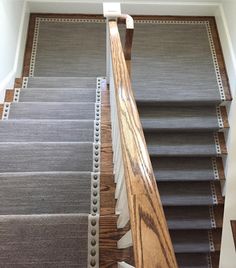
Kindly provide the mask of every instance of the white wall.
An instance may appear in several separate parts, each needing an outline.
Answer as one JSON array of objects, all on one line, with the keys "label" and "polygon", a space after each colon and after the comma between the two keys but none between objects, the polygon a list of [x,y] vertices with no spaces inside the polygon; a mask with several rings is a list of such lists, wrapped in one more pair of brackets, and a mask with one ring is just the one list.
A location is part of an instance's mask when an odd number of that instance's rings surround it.
[{"label": "white wall", "polygon": [[215,10],[218,5],[220,0],[207,0],[209,1],[201,0],[196,1],[186,0],[181,0],[183,1],[175,0],[156,1],[144,0],[81,0],[28,0],[31,12],[35,12],[68,13],[102,14],[102,2],[121,2],[122,13],[128,13],[132,15],[136,14],[145,15],[203,15],[214,15]]},{"label": "white wall", "polygon": [[221,5],[216,13],[216,18],[222,46],[226,63],[233,100],[228,110],[229,116],[230,130],[227,142],[228,156],[226,170],[225,201],[225,207],[222,242],[220,264],[220,268],[232,268],[236,267],[236,255],[230,223],[230,220],[235,219],[236,221],[236,27],[235,29],[236,21],[236,0],[223,0]]},{"label": "white wall", "polygon": [[19,72],[20,74],[20,70],[18,67],[18,62],[22,61],[23,55],[23,51],[22,46],[24,46],[24,40],[26,35],[27,27],[25,27],[27,24],[27,18],[25,21],[26,7],[24,0],[0,0],[0,37],[1,35],[0,47],[0,101],[4,100],[3,99],[4,92],[7,87],[11,87],[14,80],[15,75]]}]

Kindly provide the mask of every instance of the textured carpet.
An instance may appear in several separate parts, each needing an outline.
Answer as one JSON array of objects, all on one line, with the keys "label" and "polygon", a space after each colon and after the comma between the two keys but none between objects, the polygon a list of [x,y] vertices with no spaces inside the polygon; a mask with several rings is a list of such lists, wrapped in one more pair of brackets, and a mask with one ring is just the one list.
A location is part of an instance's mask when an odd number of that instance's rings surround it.
[{"label": "textured carpet", "polygon": [[0,216],[0,224],[1,248],[0,252],[1,266],[4,267],[60,267],[87,267],[87,252],[88,244],[87,240],[88,232],[88,215],[84,214],[63,214],[61,213],[53,215],[47,214],[41,215],[23,216]]},{"label": "textured carpet", "polygon": [[[5,103],[3,119],[0,123],[0,228],[0,267],[73,267],[86,268],[89,262],[95,263],[94,267],[98,267],[99,253],[98,247],[99,227],[97,216],[99,212],[100,127],[100,98],[98,86],[99,82],[94,78],[47,79],[31,78],[28,84],[25,78],[22,90],[15,90],[14,103]],[[29,88],[30,82],[35,83],[37,87]]]},{"label": "textured carpet", "polygon": [[95,102],[96,100],[96,96],[94,93],[94,89],[75,89],[77,88],[67,89],[62,88],[60,89],[35,89],[29,88],[31,89],[25,89],[20,91],[19,96],[19,100],[22,102],[79,102],[82,100],[85,102]]},{"label": "textured carpet", "polygon": [[91,120],[5,120],[0,122],[0,138],[1,142],[66,142],[94,142],[94,127],[95,123]]},{"label": "textured carpet", "polygon": [[23,119],[27,120],[28,119],[45,119],[66,120],[93,120],[95,113],[95,103],[82,103],[50,102],[52,103],[46,102],[36,102],[26,103],[20,102],[18,103],[12,103],[10,110],[9,119],[19,119],[17,120]]},{"label": "textured carpet", "polygon": [[141,115],[141,120],[144,130],[149,130],[164,131],[168,130],[169,131],[174,130],[172,131],[191,130],[204,130],[209,131],[209,129],[215,130],[219,130],[219,125],[216,114],[216,106],[210,106],[203,107],[195,106],[189,107],[177,106],[175,107],[154,105],[150,106],[138,105],[138,108]]},{"label": "textured carpet", "polygon": [[[24,86],[28,88],[85,88],[83,89],[91,88],[95,89],[96,85],[96,78],[94,77],[49,77],[45,76],[47,77],[29,77],[24,79]],[[47,75],[46,71],[44,75]]]},{"label": "textured carpet", "polygon": [[41,20],[39,27],[39,32],[37,48],[37,54],[36,58],[34,76],[81,76],[100,76],[105,74],[105,34],[106,30],[105,25],[105,19],[102,23],[72,22],[49,22]]},{"label": "textured carpet", "polygon": [[216,189],[220,189],[219,180],[224,178],[223,172],[219,173],[219,168],[222,163],[221,158],[223,154],[219,149],[219,141],[215,133],[222,130],[222,116],[216,107],[224,101],[224,94],[221,87],[221,77],[217,70],[218,63],[213,57],[215,44],[211,43],[208,25],[199,23],[144,23],[136,22],[133,49],[132,76],[132,83],[148,149],[151,159],[160,195],[170,232],[179,268],[201,268],[218,267],[217,261],[219,250],[223,213],[221,202],[222,198],[216,194]]},{"label": "textured carpet", "polygon": [[193,132],[171,133],[166,132],[164,133],[157,133],[149,132],[144,134],[145,136],[150,156],[175,156],[179,157],[184,156],[215,156],[217,155],[215,142],[213,133],[203,132],[197,132],[191,133]]},{"label": "textured carpet", "polygon": [[158,181],[210,181],[215,180],[213,165],[213,159],[209,157],[168,157],[152,157],[151,159],[154,172]]},{"label": "textured carpet", "polygon": [[91,190],[91,172],[61,172],[55,171],[53,172],[24,172],[0,174],[0,203],[1,201],[0,214],[2,215],[6,214],[7,215],[11,214],[16,215],[44,214],[77,213],[89,213],[90,209],[90,200],[88,200]]}]

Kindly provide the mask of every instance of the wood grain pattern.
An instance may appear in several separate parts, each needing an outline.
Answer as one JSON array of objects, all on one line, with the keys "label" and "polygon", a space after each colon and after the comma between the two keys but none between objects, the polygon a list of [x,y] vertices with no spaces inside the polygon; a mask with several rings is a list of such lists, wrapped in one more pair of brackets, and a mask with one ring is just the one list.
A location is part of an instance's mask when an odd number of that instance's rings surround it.
[{"label": "wood grain pattern", "polygon": [[0,120],[1,120],[3,112],[4,106],[3,104],[0,104]]},{"label": "wood grain pattern", "polygon": [[120,126],[122,151],[123,155],[123,161],[125,164],[125,175],[128,199],[130,215],[130,221],[132,234],[135,264],[135,268],[143,267],[147,268],[152,267],[177,267],[177,264],[162,206],[151,164],[140,120],[137,109],[123,52],[117,25],[115,21],[109,21],[110,39],[110,43],[112,58],[113,72],[119,122]]},{"label": "wood grain pattern", "polygon": [[218,136],[221,150],[221,154],[226,155],[227,153],[227,149],[225,140],[224,133],[220,132],[219,131]]},{"label": "wood grain pattern", "polygon": [[6,90],[5,97],[5,102],[12,102],[13,100],[14,94],[14,90]]},{"label": "wood grain pattern", "polygon": [[228,119],[227,111],[225,106],[221,106],[220,109],[221,114],[224,127],[225,128],[229,128],[229,124]]},{"label": "wood grain pattern", "polygon": [[214,183],[215,184],[215,188],[217,199],[218,204],[219,204],[223,205],[224,203],[224,197],[222,195],[221,185],[219,181]]},{"label": "wood grain pattern", "polygon": [[221,244],[222,230],[221,228],[217,228],[214,230],[212,230],[213,244],[214,242],[215,251],[220,251]]},{"label": "wood grain pattern", "polygon": [[213,212],[214,210],[214,216],[216,224],[216,228],[222,228],[223,224],[223,217],[224,209],[224,205],[216,205],[218,206],[214,207]]},{"label": "wood grain pattern", "polygon": [[233,236],[234,241],[235,245],[235,250],[236,248],[236,220],[231,220],[231,225]]},{"label": "wood grain pattern", "polygon": [[14,88],[21,88],[23,83],[23,78],[17,78],[15,79]]},{"label": "wood grain pattern", "polygon": [[117,267],[117,262],[120,261],[125,261],[133,265],[134,264],[133,257],[133,251],[132,247],[130,248],[119,250],[121,249],[117,249],[117,241],[124,235],[126,231],[125,229],[121,230],[117,230],[116,226],[117,218],[117,217],[113,215],[114,216],[101,216],[100,219],[100,267],[107,268],[113,268]]},{"label": "wood grain pattern", "polygon": [[219,252],[215,252],[210,254],[211,255],[211,259],[212,267],[216,268],[220,268],[219,267],[220,253]]},{"label": "wood grain pattern", "polygon": [[225,180],[225,176],[223,163],[222,158],[217,158],[216,161],[218,173],[219,175],[219,179],[221,180]]}]

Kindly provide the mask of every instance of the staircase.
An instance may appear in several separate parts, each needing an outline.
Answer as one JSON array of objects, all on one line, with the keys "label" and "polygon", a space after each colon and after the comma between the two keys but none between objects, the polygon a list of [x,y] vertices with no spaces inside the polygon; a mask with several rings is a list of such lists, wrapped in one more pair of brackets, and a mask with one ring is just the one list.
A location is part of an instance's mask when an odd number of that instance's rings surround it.
[{"label": "staircase", "polygon": [[36,77],[24,78],[22,87],[7,91],[6,97],[8,101],[4,105],[2,117],[0,124],[0,204],[0,237],[0,259],[1,267],[87,267],[87,262],[93,267],[98,267],[98,229],[99,199],[100,139],[100,91],[103,79],[90,77],[84,78]]},{"label": "staircase", "polygon": [[179,267],[218,267],[222,224],[224,199],[222,195],[220,183],[225,180],[222,157],[227,154],[223,130],[228,128],[226,108],[221,105],[223,101],[217,88],[211,92],[203,91],[200,96],[194,91],[181,92],[181,98],[176,94],[167,89],[164,93],[153,89],[144,93],[137,84],[135,92],[138,108],[145,135],[146,140],[163,206]]},{"label": "staircase", "polygon": [[[101,91],[107,81],[101,77],[95,78],[98,71],[105,72],[105,21],[101,18],[94,19],[60,18],[33,15],[28,42],[32,48],[32,54],[25,67],[31,77],[24,77],[22,84],[13,90],[7,90],[4,106],[0,108],[2,118],[0,125],[0,267],[99,267],[99,231],[101,235],[102,252],[104,267],[111,267],[124,257],[123,252],[117,249],[117,241],[127,230],[117,231],[116,226],[116,216],[112,215],[114,202],[109,204],[99,230],[100,201],[100,177],[101,121]],[[218,66],[211,52],[213,42],[218,47],[217,58],[222,57],[218,41],[209,42],[207,33],[208,21],[175,18],[142,20],[137,18],[132,56],[132,85],[147,145],[178,264],[180,268],[217,268],[219,263],[224,204],[221,187],[225,180],[223,160],[227,153],[224,133],[229,127],[225,105],[231,100],[230,92],[220,84],[223,63]],[[110,121],[106,121],[103,145],[110,150],[105,159],[111,159],[107,165],[111,170],[104,177],[108,182],[101,186],[102,190],[108,194],[110,198],[104,198],[103,204],[114,197],[115,188],[110,181],[113,177],[110,132]],[[96,38],[87,39],[87,32],[94,33],[99,40],[97,47],[92,41]],[[59,43],[60,49],[54,51],[54,42]],[[109,117],[109,105],[107,105],[104,114]],[[130,251],[125,261],[129,262]],[[79,77],[69,77],[78,73]],[[56,75],[68,75],[64,77],[56,77]],[[87,74],[95,77],[83,77]],[[84,50],[87,54],[83,59]],[[151,38],[145,38],[145,34]]]}]

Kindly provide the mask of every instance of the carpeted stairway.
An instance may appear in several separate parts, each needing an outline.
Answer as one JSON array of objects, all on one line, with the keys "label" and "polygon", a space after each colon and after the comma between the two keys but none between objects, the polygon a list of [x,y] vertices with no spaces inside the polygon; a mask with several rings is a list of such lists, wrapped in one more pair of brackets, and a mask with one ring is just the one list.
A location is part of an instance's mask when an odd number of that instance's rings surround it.
[{"label": "carpeted stairway", "polygon": [[5,103],[2,118],[0,122],[0,203],[0,234],[1,240],[0,267],[87,267],[88,263],[93,267],[98,267],[99,194],[100,144],[100,116],[101,87],[104,82],[103,78],[32,78],[24,78],[23,89],[15,89],[12,103]]},{"label": "carpeted stairway", "polygon": [[[46,15],[35,19],[35,29],[32,39],[32,51],[28,69],[29,77],[24,78],[22,87],[14,90],[12,101],[5,103],[0,129],[0,248],[0,267],[98,267],[99,190],[100,152],[100,108],[101,96],[100,89],[105,80],[94,78],[100,74],[105,74],[105,19],[46,18]],[[135,22],[135,30],[132,54],[132,83],[148,147],[177,259],[180,268],[218,268],[224,199],[221,192],[221,184],[225,179],[222,157],[227,154],[223,132],[228,126],[225,102],[231,99],[221,75],[225,72],[219,41],[212,25],[212,19],[205,18],[166,18],[141,20],[137,18]]]},{"label": "carpeted stairway", "polygon": [[[226,101],[230,101],[230,94],[223,88],[217,60],[214,58],[215,52],[211,37],[204,23],[186,22],[182,24],[175,21],[160,23],[156,22],[143,24],[138,22],[134,40],[133,57],[133,86],[148,149],[150,155],[170,233],[177,259],[178,264],[180,268],[200,268],[218,267],[219,258],[224,199],[221,190],[221,184],[225,179],[222,159],[227,153],[223,131],[228,128],[226,108],[224,106]],[[152,30],[152,35],[141,43],[143,33]],[[144,68],[138,68],[137,62],[145,62]]]}]

